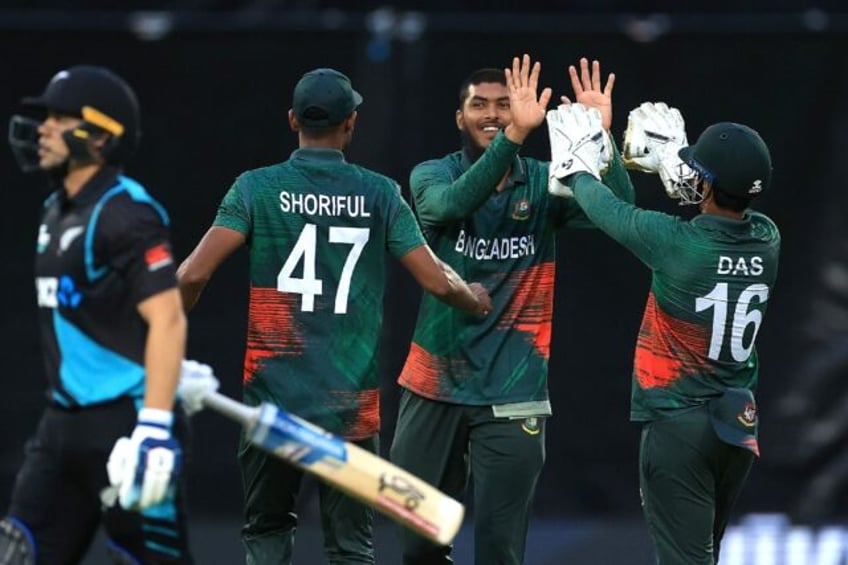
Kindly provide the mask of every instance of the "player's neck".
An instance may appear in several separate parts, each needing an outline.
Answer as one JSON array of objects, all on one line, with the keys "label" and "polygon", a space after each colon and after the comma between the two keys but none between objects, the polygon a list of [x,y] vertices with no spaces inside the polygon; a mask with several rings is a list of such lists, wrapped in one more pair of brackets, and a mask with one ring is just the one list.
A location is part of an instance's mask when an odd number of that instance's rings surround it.
[{"label": "player's neck", "polygon": [[712,199],[706,199],[701,206],[701,212],[704,214],[709,214],[736,220],[742,220],[745,213],[744,211],[735,211],[719,207],[715,203]]},{"label": "player's neck", "polygon": [[300,148],[330,149],[338,150],[343,152],[343,144],[337,143],[328,142],[325,140],[312,140],[308,142],[302,142],[299,144]]},{"label": "player's neck", "polygon": [[72,163],[69,167],[64,179],[63,185],[68,197],[74,197],[85,185],[100,169],[102,165],[95,163],[90,163],[83,165],[76,165]]},{"label": "player's neck", "polygon": [[330,149],[344,151],[348,141],[348,137],[344,132],[340,131],[339,132],[321,136],[309,136],[300,131],[299,138],[299,148]]}]

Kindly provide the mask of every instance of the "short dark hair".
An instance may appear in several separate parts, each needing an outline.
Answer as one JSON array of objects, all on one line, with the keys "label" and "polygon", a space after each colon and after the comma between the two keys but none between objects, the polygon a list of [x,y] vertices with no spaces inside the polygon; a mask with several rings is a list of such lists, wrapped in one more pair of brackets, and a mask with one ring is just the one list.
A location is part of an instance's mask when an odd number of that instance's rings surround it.
[{"label": "short dark hair", "polygon": [[751,203],[752,197],[734,195],[722,190],[718,183],[713,184],[713,196],[715,204],[720,208],[736,212],[742,212],[749,208]]},{"label": "short dark hair", "polygon": [[503,69],[491,68],[482,68],[471,73],[462,83],[459,90],[459,104],[461,108],[469,95],[470,87],[483,83],[496,83],[506,86],[506,78]]}]

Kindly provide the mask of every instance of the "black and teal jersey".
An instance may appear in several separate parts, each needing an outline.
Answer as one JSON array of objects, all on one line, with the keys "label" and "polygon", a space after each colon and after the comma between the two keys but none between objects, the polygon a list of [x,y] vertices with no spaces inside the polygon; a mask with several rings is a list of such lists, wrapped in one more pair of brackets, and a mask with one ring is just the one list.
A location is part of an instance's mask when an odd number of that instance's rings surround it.
[{"label": "black and teal jersey", "polygon": [[759,365],[755,343],[776,281],[781,236],[775,224],[763,214],[749,210],[738,220],[710,214],[700,214],[690,221],[660,212],[644,210],[619,199],[606,187],[588,175],[580,174],[574,181],[575,197],[591,219],[603,230],[630,250],[652,270],[652,282],[636,347],[633,374],[631,418],[637,421],[657,419],[678,410],[700,405],[731,388],[746,388],[754,392],[758,379]]},{"label": "black and teal jersey", "polygon": [[64,189],[56,190],[45,202],[36,245],[35,278],[42,339],[51,401],[63,406],[86,406],[127,396],[139,399],[143,397],[145,379],[144,356],[148,326],[138,313],[137,305],[149,297],[177,286],[174,263],[170,249],[167,212],[138,183],[110,168],[104,168],[70,199]]},{"label": "black and teal jersey", "polygon": [[382,324],[387,252],[398,258],[426,243],[396,181],[346,161],[338,150],[305,148],[296,150],[286,162],[246,172],[239,176],[222,201],[214,225],[238,231],[246,236],[249,249],[250,290],[247,339],[243,381],[246,402],[269,401],[349,440],[372,436],[379,429],[379,347]]},{"label": "black and teal jersey", "polygon": [[[474,164],[462,150],[418,165],[411,173],[411,189],[420,223],[430,246],[441,259],[452,266],[466,281],[483,283],[492,297],[493,310],[485,320],[451,308],[426,294],[422,300],[410,352],[398,383],[419,395],[446,402],[474,405],[496,405],[518,403],[548,404],[547,380],[555,280],[556,231],[562,227],[585,228],[594,227],[574,200],[548,195],[548,163],[517,155],[520,147],[499,133]],[[633,199],[633,187],[617,156],[607,178],[625,199]],[[502,190],[495,189],[508,174]]]}]

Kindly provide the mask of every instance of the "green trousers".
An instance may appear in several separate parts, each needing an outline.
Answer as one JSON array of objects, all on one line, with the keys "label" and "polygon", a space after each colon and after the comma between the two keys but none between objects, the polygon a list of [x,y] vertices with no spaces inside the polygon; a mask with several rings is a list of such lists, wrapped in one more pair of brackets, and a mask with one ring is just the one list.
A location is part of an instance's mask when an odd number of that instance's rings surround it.
[{"label": "green trousers", "polygon": [[723,442],[716,435],[706,405],[665,419],[644,423],[641,436],[639,471],[643,511],[656,546],[658,561],[661,565],[713,565],[718,562],[720,542],[729,520],[731,510],[745,482],[755,457],[750,450]]},{"label": "green trousers", "polygon": [[[538,478],[545,459],[544,418],[511,419],[494,417],[491,406],[465,406],[433,401],[404,390],[401,399],[397,425],[391,451],[391,460],[457,499],[463,500],[470,476],[473,486],[475,564],[481,565],[510,565],[522,563],[530,513]],[[399,528],[404,565],[425,565],[451,563],[450,547],[437,546],[406,528]]]},{"label": "green trousers", "polygon": [[[297,523],[296,504],[303,473],[291,465],[243,441],[238,455],[244,490],[244,525],[242,529],[242,541],[246,551],[248,565],[289,565],[291,561]],[[373,534],[374,512],[372,508],[319,481],[319,502],[324,541],[324,551],[328,562],[333,565],[350,564],[374,564]],[[378,453],[378,437],[353,442],[372,453]],[[320,562],[317,556],[308,562]]]}]

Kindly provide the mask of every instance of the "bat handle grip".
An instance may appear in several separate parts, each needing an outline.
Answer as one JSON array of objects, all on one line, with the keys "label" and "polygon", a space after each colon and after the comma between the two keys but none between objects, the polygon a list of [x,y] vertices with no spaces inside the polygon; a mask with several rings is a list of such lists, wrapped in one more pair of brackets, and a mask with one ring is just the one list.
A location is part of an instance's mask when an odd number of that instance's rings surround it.
[{"label": "bat handle grip", "polygon": [[223,415],[240,423],[246,428],[250,428],[258,419],[259,408],[249,406],[216,392],[209,392],[203,399],[203,404],[207,407]]}]

